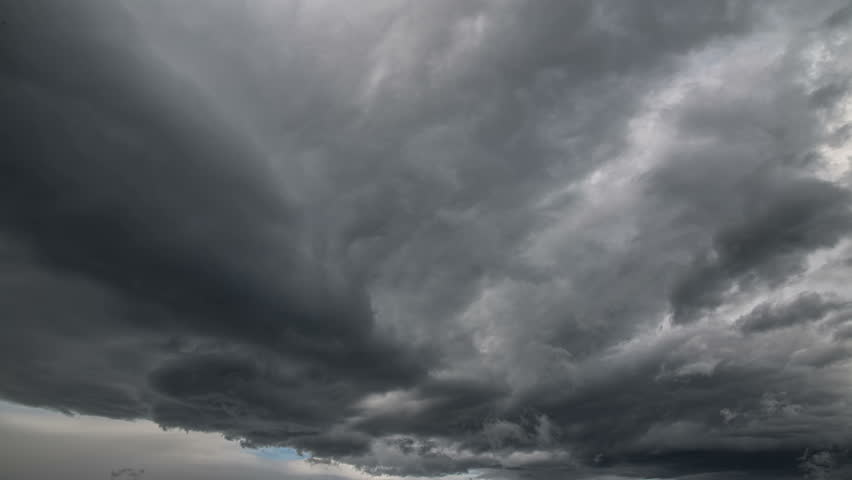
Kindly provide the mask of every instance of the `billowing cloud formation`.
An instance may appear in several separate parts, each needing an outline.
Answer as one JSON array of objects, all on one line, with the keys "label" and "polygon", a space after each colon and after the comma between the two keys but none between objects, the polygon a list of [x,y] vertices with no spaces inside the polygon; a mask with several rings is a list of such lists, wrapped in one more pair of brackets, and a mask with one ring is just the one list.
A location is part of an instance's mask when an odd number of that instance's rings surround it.
[{"label": "billowing cloud formation", "polygon": [[411,2],[160,0],[141,2],[32,0],[4,10],[0,46],[0,132],[0,273],[0,396],[24,404],[111,418],[148,418],[165,427],[223,433],[250,446],[291,446],[309,452],[316,462],[340,462],[376,474],[431,476],[475,470],[493,478],[825,478],[842,473],[852,438],[849,367],[852,350],[850,163],[852,45],[849,3],[659,1],[651,2]]}]

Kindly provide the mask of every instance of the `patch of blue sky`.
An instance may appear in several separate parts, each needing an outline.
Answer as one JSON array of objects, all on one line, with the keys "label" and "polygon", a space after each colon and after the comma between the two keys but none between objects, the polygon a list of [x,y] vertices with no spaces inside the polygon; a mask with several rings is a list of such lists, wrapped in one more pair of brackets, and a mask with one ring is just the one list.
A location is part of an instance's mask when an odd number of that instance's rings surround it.
[{"label": "patch of blue sky", "polygon": [[288,461],[305,459],[309,457],[307,454],[299,454],[296,450],[289,448],[281,448],[265,447],[267,448],[250,449],[251,453],[261,458],[282,461]]}]

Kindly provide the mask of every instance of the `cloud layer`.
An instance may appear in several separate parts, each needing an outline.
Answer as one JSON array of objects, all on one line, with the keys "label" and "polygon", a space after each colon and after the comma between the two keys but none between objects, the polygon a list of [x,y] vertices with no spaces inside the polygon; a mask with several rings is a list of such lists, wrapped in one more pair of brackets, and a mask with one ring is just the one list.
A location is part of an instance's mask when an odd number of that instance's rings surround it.
[{"label": "cloud layer", "polygon": [[829,478],[842,474],[850,445],[852,336],[852,209],[851,4],[843,3],[661,1],[647,2],[406,2],[163,0],[141,2],[32,0],[5,10],[0,28],[0,92],[2,147],[0,154],[0,396],[27,405],[118,419],[150,419],[165,427],[220,433],[251,446],[288,446],[309,452],[317,463],[342,463],[372,474],[433,476],[474,471],[488,478]]}]

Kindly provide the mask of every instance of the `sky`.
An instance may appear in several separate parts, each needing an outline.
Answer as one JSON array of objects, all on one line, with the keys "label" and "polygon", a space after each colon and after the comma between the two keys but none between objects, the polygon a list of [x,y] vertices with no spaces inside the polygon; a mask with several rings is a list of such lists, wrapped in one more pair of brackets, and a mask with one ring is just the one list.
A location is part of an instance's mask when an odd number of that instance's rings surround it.
[{"label": "sky", "polygon": [[625,480],[831,480],[852,478],[852,22],[849,0],[671,0],[623,1],[513,0],[0,0],[0,273],[0,478],[84,480],[274,479]]}]

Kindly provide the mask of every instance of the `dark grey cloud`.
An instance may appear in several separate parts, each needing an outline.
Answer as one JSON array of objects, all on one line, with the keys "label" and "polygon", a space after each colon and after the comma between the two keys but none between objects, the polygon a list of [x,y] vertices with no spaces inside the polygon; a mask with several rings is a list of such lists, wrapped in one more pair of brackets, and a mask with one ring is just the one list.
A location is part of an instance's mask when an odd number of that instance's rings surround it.
[{"label": "dark grey cloud", "polygon": [[756,185],[749,185],[749,178],[742,179],[747,190],[742,207],[756,211],[739,212],[744,220],[732,225],[722,227],[714,236],[712,249],[705,255],[698,257],[681,282],[676,285],[672,298],[674,317],[679,320],[700,308],[715,307],[731,284],[778,283],[803,269],[803,255],[816,249],[832,246],[847,234],[852,224],[852,213],[849,209],[848,192],[828,182],[813,179],[784,181],[781,185],[765,185],[768,172],[759,172],[760,177]]},{"label": "dark grey cloud", "polygon": [[170,1],[135,2],[34,0],[3,12],[0,72],[2,150],[0,157],[0,395],[15,402],[73,413],[154,421],[164,427],[220,433],[247,446],[287,446],[310,452],[314,462],[351,464],[370,474],[430,476],[473,471],[487,478],[827,478],[842,474],[850,439],[848,401],[850,242],[850,80],[848,4],[829,0],[807,8],[795,2],[428,2]]},{"label": "dark grey cloud", "polygon": [[849,305],[825,299],[818,294],[811,292],[804,292],[785,305],[779,305],[768,303],[764,303],[756,307],[749,313],[739,318],[737,322],[741,330],[748,333],[755,333],[793,326],[805,322],[811,322],[820,320],[830,312]]}]

